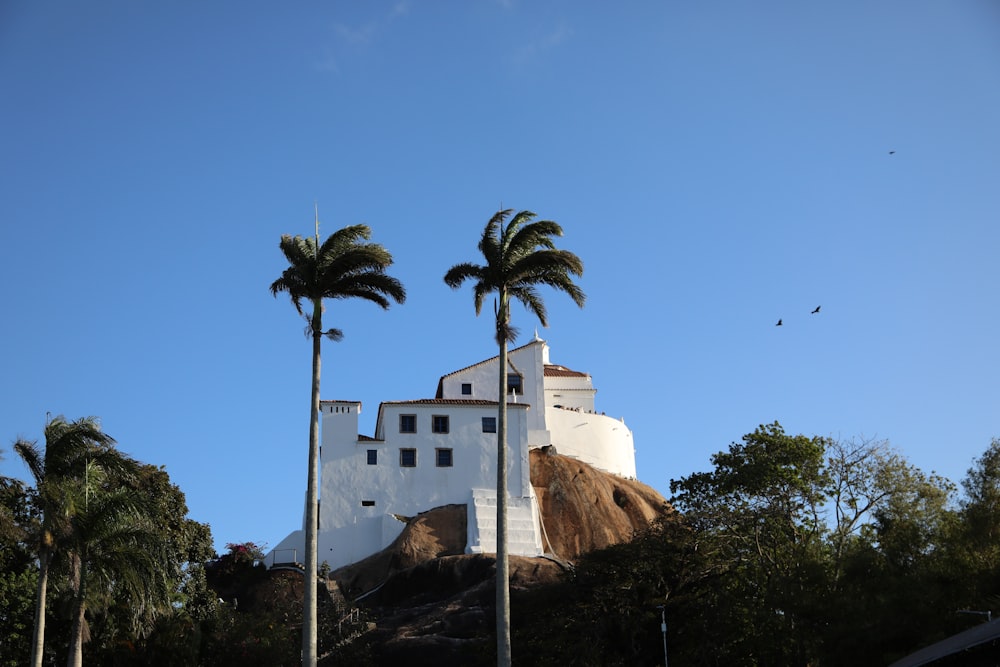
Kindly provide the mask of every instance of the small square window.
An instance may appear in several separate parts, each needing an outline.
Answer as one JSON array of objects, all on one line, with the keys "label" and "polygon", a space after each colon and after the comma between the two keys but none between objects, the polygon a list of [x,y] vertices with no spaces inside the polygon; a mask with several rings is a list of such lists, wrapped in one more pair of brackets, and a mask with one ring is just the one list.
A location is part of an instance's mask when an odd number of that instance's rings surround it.
[{"label": "small square window", "polygon": [[462,383],[461,388],[461,395],[472,395],[472,383]]},{"label": "small square window", "polygon": [[449,416],[445,415],[434,415],[432,418],[432,433],[449,433]]},{"label": "small square window", "polygon": [[364,507],[374,507],[375,505],[375,501],[373,500],[362,500],[360,504]]},{"label": "small square window", "polygon": [[453,467],[453,450],[449,448],[436,448],[436,463],[437,467]]},{"label": "small square window", "polygon": [[482,417],[482,433],[496,433],[496,417]]},{"label": "small square window", "polygon": [[507,377],[507,394],[514,394],[523,395],[523,388],[522,390],[523,380],[519,374],[513,373],[509,373]]},{"label": "small square window", "polygon": [[399,416],[399,427],[400,433],[417,433],[416,422],[416,415],[410,414],[404,414]]},{"label": "small square window", "polygon": [[400,451],[400,467],[416,467],[416,449],[412,448],[402,448]]},{"label": "small square window", "polygon": [[368,449],[367,452],[367,465],[377,465],[378,461],[378,451],[374,449]]}]

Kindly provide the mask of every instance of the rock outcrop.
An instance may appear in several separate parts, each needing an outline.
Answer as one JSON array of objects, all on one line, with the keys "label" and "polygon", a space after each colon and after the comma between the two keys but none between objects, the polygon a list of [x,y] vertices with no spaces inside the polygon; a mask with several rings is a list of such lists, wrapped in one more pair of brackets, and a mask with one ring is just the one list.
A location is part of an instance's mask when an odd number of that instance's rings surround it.
[{"label": "rock outcrop", "polygon": [[[391,664],[396,659],[417,664],[446,662],[467,663],[470,655],[482,650],[494,624],[495,557],[489,555],[464,553],[467,531],[465,505],[448,505],[409,518],[402,534],[385,550],[329,574],[346,597],[367,608],[376,625],[361,641],[377,656],[378,664]],[[542,558],[510,557],[511,592],[555,581],[582,554],[629,540],[658,516],[671,511],[663,496],[647,485],[600,471],[575,459],[558,455],[551,447],[530,451],[531,480],[539,503],[543,526],[543,544],[547,556]]]}]

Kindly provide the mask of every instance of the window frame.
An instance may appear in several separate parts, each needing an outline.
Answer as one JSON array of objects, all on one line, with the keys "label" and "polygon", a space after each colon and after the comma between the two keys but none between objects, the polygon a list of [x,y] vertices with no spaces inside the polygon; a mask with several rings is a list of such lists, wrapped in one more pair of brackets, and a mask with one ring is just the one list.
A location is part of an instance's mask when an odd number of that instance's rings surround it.
[{"label": "window frame", "polygon": [[[434,414],[436,415],[432,415],[432,433],[437,434],[450,434],[450,415]],[[443,430],[438,429],[440,424],[443,424],[444,428]]]},{"label": "window frame", "polygon": [[472,396],[472,383],[461,383],[461,389],[460,387],[461,395],[466,396]]},{"label": "window frame", "polygon": [[[454,459],[453,448],[448,448],[440,447],[435,449],[435,461],[436,467],[443,468],[449,467],[454,467]],[[442,464],[442,455],[446,453],[447,455],[447,462]]]},{"label": "window frame", "polygon": [[[400,448],[399,463],[401,468],[413,468],[417,467],[417,448]],[[412,463],[407,464],[404,458],[408,454],[412,454]]]},{"label": "window frame", "polygon": [[378,449],[367,449],[367,465],[378,465]]},{"label": "window frame", "polygon": [[[417,434],[417,415],[412,413],[399,414],[399,433],[404,434]],[[404,429],[404,419],[412,419],[412,430],[408,430]]]},{"label": "window frame", "polygon": [[[507,395],[511,395],[516,393],[512,389],[516,388],[519,395],[524,396],[524,376],[519,373],[507,373]],[[516,378],[516,385],[511,383],[512,378]]]},{"label": "window frame", "polygon": [[[494,416],[483,416],[482,419],[482,433],[497,433],[497,418]],[[487,423],[489,419],[491,422],[491,429],[487,429]]]}]

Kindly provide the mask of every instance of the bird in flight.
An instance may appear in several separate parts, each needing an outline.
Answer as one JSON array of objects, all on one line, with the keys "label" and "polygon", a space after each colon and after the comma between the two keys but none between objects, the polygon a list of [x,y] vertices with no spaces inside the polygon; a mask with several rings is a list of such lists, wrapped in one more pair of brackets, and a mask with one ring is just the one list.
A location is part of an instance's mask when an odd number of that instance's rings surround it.
[{"label": "bird in flight", "polygon": [[889,155],[894,155],[896,151],[894,150],[890,150],[889,153]]},{"label": "bird in flight", "polygon": [[811,310],[811,314],[818,314],[820,311],[821,306],[817,306],[812,312]]},{"label": "bird in flight", "polygon": [[779,319],[775,326],[782,326],[782,319]]}]

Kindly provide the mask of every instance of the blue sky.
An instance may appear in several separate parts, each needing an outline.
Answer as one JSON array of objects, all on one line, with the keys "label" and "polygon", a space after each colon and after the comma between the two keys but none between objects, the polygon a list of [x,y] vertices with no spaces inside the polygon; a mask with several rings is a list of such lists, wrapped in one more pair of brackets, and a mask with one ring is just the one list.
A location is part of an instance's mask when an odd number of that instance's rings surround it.
[{"label": "blue sky", "polygon": [[[587,306],[580,311],[562,294],[546,293],[552,361],[593,375],[599,410],[624,418],[635,434],[639,478],[668,495],[669,480],[709,467],[709,457],[760,424],[778,420],[794,434],[887,439],[915,465],[957,481],[1000,431],[1000,317],[997,306],[1000,192],[1000,7],[987,0],[910,0],[822,2],[580,2],[574,1],[302,2],[280,7],[262,2],[89,3],[7,0],[0,10],[0,285],[3,313],[0,342],[0,474],[27,475],[9,447],[16,437],[40,438],[46,414],[97,415],[125,452],[165,468],[187,496],[191,517],[211,524],[217,545],[248,539],[273,545],[300,524],[306,467],[310,347],[291,305],[266,289],[283,268],[279,235],[312,233],[314,201],[325,231],[364,222],[397,259],[392,271],[408,287],[408,302],[385,313],[368,303],[330,303],[326,322],[345,330],[345,341],[324,347],[323,398],[363,400],[362,429],[371,435],[379,401],[432,397],[439,376],[495,354],[488,318],[474,318],[471,291],[447,289],[441,277],[453,263],[479,260],[475,246],[483,226],[499,206],[528,209],[564,225],[563,246],[584,259]],[[525,343],[536,323],[515,311]]]}]

